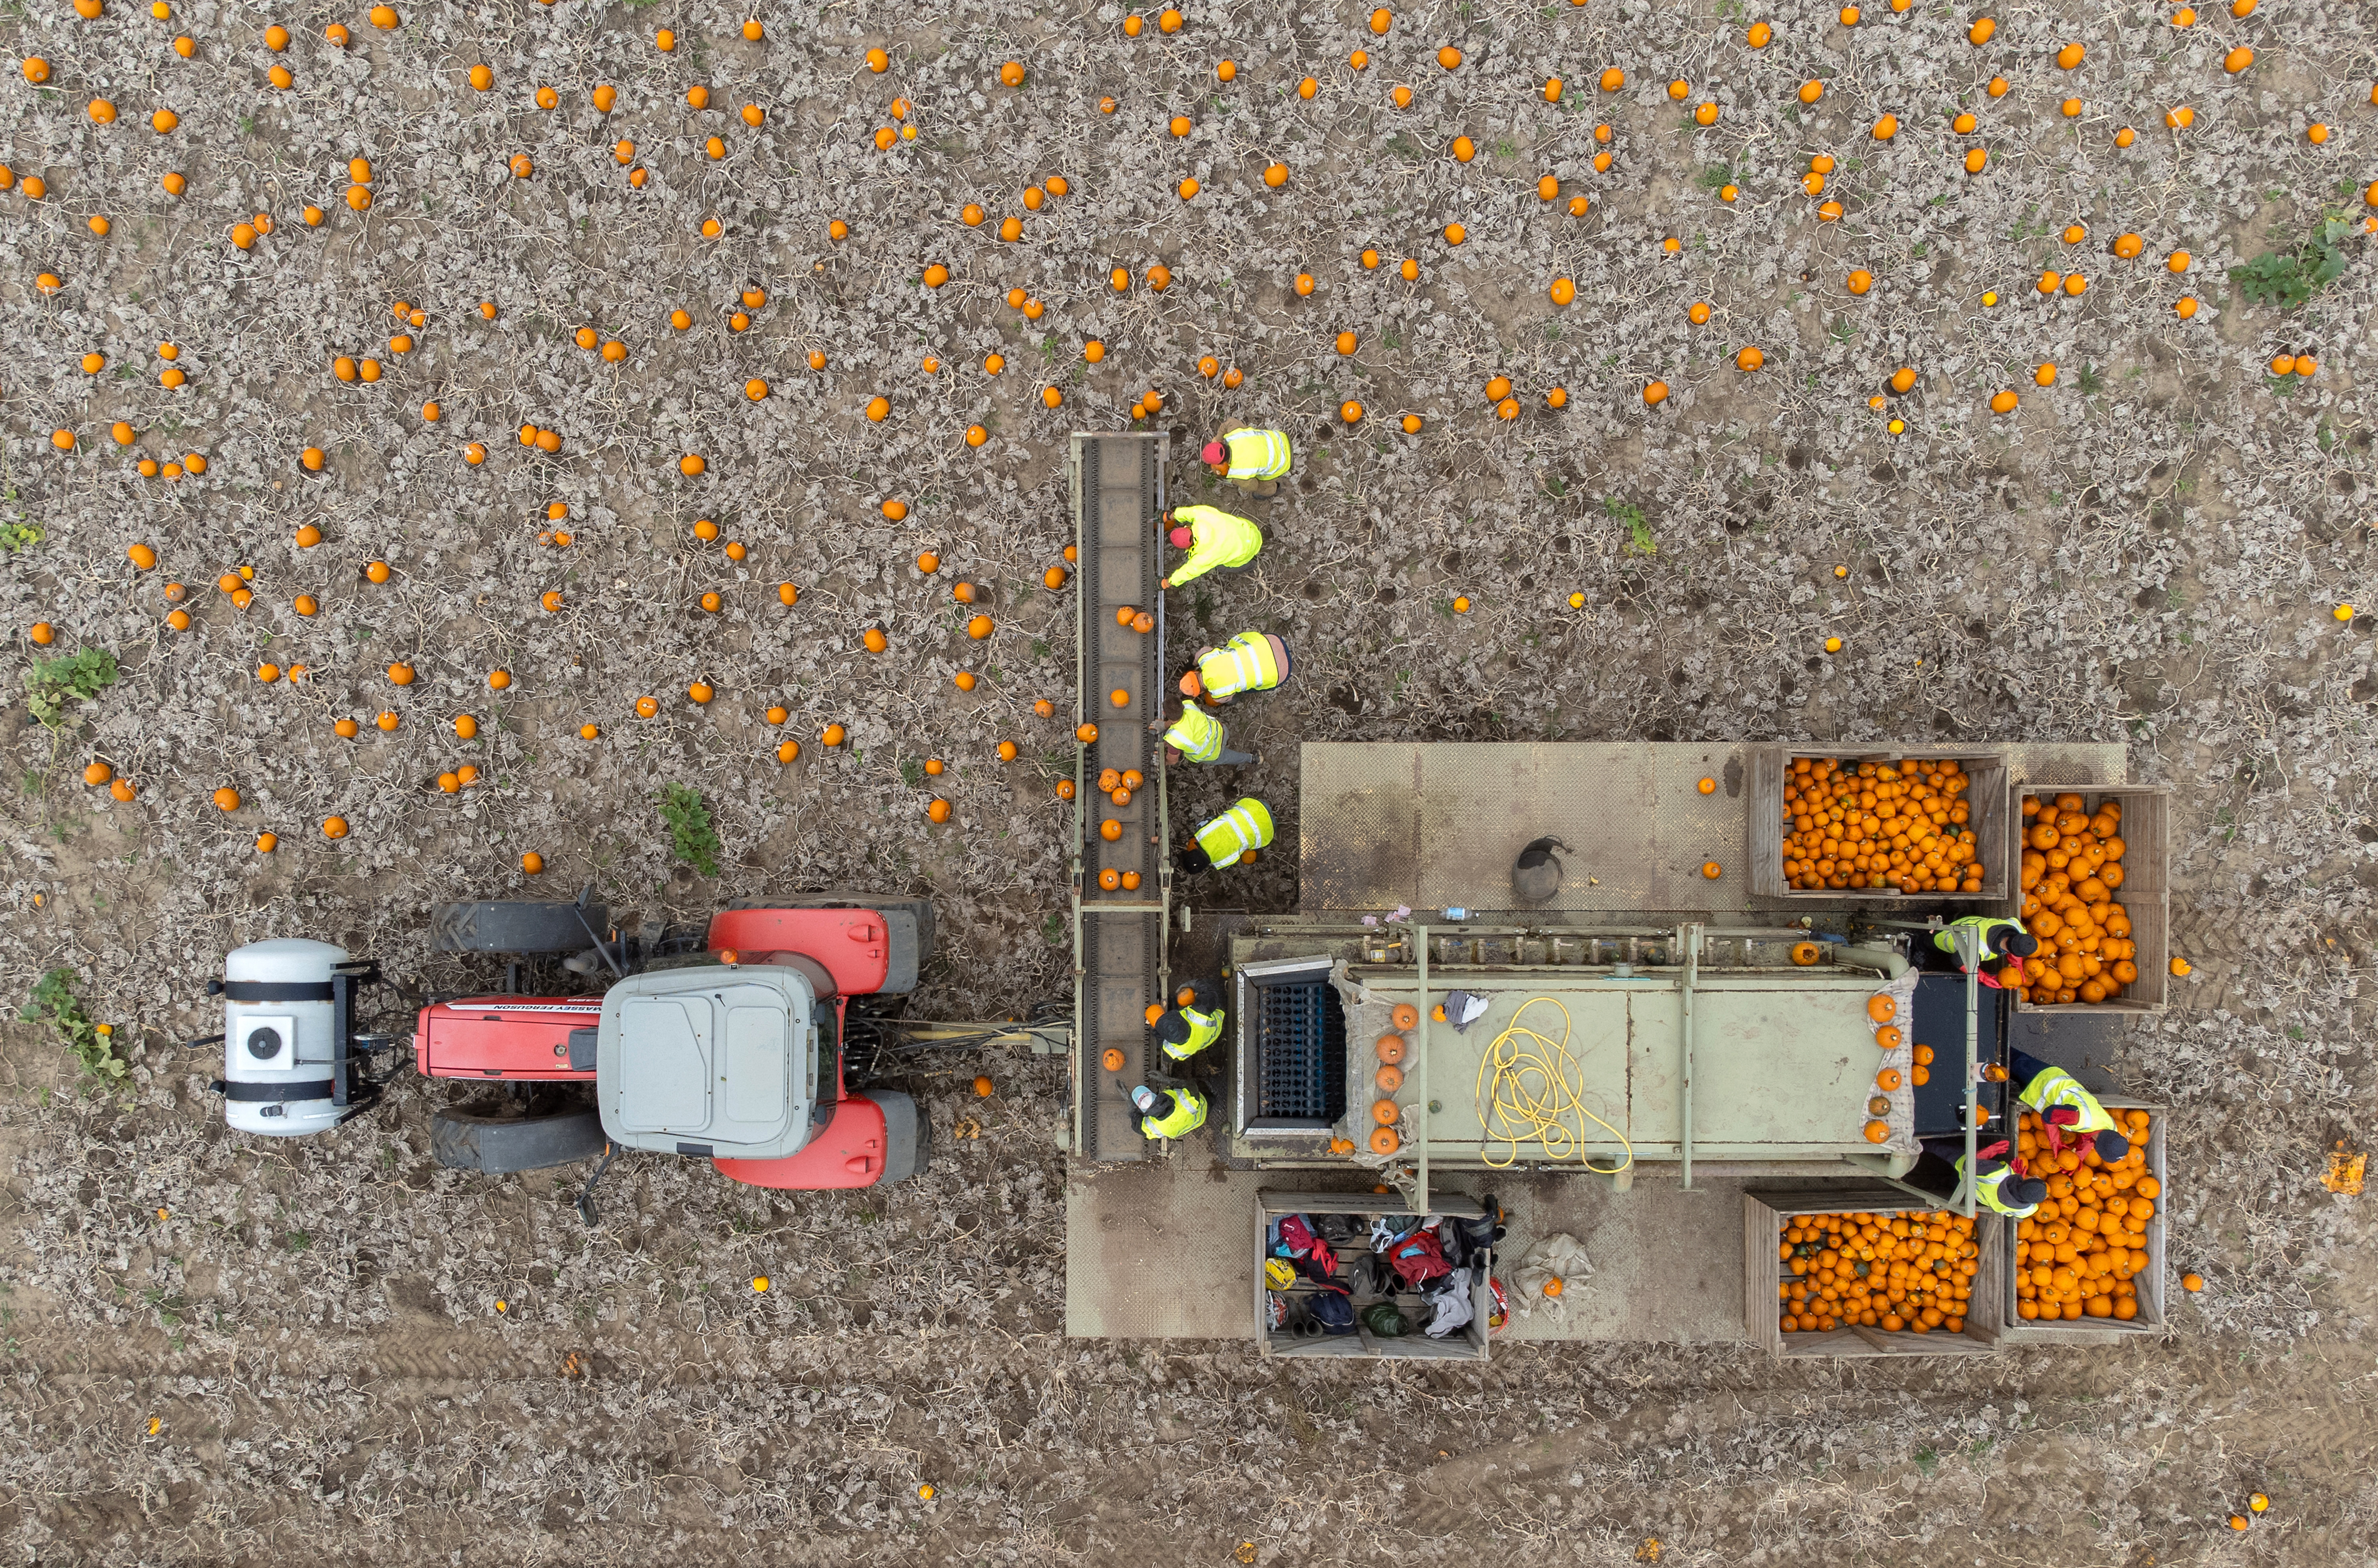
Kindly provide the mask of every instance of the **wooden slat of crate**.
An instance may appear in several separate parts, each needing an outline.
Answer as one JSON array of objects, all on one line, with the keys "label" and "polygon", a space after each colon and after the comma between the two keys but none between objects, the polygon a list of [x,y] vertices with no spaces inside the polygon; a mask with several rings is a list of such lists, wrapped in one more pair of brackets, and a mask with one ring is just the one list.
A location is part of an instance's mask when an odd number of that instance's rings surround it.
[{"label": "wooden slat of crate", "polygon": [[[2048,785],[2016,790],[2012,803],[2018,824],[2022,794],[2082,793],[2087,812],[2108,799],[2121,802],[2124,881],[2115,899],[2131,916],[2140,977],[2120,998],[2102,1003],[2039,1006],[2019,1001],[2017,1011],[2054,1014],[2107,1013],[2143,1016],[2165,1012],[2169,995],[2169,790],[2164,786],[2113,786],[2060,791]],[[2000,913],[2018,915],[2023,899],[2018,850],[2013,887]]]},{"label": "wooden slat of crate", "polygon": [[[2013,807],[2004,749],[1983,746],[1935,747],[1925,746],[1833,748],[1772,744],[1753,749],[1746,850],[1753,896],[1805,903],[1887,902],[1924,907],[2004,899],[2015,887],[2018,854],[2009,819]],[[1789,764],[1798,757],[1823,758],[1852,762],[1954,758],[1968,777],[1969,826],[1976,833],[1977,861],[1985,874],[1979,892],[1945,891],[1905,893],[1890,889],[1795,889],[1783,874],[1783,792]]]},{"label": "wooden slat of crate", "polygon": [[2147,1147],[2147,1169],[2160,1186],[2156,1212],[2146,1230],[2149,1268],[2133,1277],[2141,1309],[2134,1320],[2084,1318],[2049,1323],[2022,1320],[2014,1293],[2013,1249],[2018,1239],[2016,1225],[2011,1222],[2001,1226],[2002,1240],[1997,1248],[1999,1281],[1995,1301],[2004,1319],[2003,1342],[2018,1345],[2060,1344],[2103,1344],[2117,1336],[2165,1332],[2168,1253],[2167,1212],[2172,1195],[2166,1165],[2168,1112],[2163,1107],[2127,1096],[2101,1095],[2098,1102],[2110,1110],[2146,1109],[2152,1118]]},{"label": "wooden slat of crate", "polygon": [[1976,1224],[1977,1269],[1962,1333],[1894,1332],[1853,1325],[1824,1333],[1783,1333],[1773,1292],[1782,1276],[1777,1252],[1785,1218],[1795,1215],[1923,1209],[1928,1205],[1901,1188],[1876,1183],[1844,1183],[1830,1189],[1786,1192],[1745,1192],[1746,1330],[1748,1338],[1776,1358],[1971,1356],[1990,1353],[2000,1340],[1997,1298],[1985,1297],[1982,1284],[1998,1240],[1997,1216],[1982,1214]]}]

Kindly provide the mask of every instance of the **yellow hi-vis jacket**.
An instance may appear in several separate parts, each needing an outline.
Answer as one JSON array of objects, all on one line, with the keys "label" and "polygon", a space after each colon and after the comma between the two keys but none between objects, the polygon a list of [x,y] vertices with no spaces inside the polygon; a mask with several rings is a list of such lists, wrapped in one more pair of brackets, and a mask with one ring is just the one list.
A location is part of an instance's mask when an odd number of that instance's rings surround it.
[{"label": "yellow hi-vis jacket", "polygon": [[1177,587],[1218,567],[1243,567],[1255,559],[1263,544],[1261,532],[1252,521],[1214,508],[1195,505],[1173,508],[1174,525],[1191,528],[1193,537],[1189,554],[1169,576],[1169,584]]},{"label": "yellow hi-vis jacket", "polygon": [[1194,1090],[1184,1087],[1169,1092],[1172,1099],[1171,1110],[1162,1117],[1142,1115],[1139,1128],[1147,1139],[1177,1139],[1202,1125],[1207,1115],[1207,1102]]},{"label": "yellow hi-vis jacket", "polygon": [[2060,1106],[2071,1106],[2078,1112],[2079,1121],[2062,1130],[2083,1137],[2117,1128],[2117,1123],[2094,1095],[2062,1068],[2048,1067],[2022,1087],[2018,1098],[2045,1119],[2050,1111]]},{"label": "yellow hi-vis jacket", "polygon": [[1996,957],[1989,947],[1992,933],[2002,926],[2019,934],[2028,934],[2021,920],[1975,915],[1963,917],[1952,923],[1949,928],[1934,934],[1932,939],[1934,947],[1941,952],[1953,954],[1955,950],[1955,930],[1959,927],[1970,927],[1974,929],[1977,952],[1980,961],[1992,961]]},{"label": "yellow hi-vis jacket", "polygon": [[1175,1060],[1186,1060],[1219,1038],[1225,1019],[1225,1011],[1218,1007],[1210,1011],[1200,1011],[1194,1006],[1178,1008],[1180,1016],[1189,1024],[1191,1031],[1187,1040],[1177,1044],[1168,1041],[1162,1043],[1165,1055]]},{"label": "yellow hi-vis jacket", "polygon": [[1185,760],[1195,763],[1212,763],[1218,761],[1225,748],[1225,730],[1221,722],[1194,704],[1185,706],[1182,716],[1163,735],[1164,742],[1181,753]]},{"label": "yellow hi-vis jacket", "polygon": [[1244,852],[1268,846],[1273,840],[1274,826],[1271,814],[1264,803],[1251,797],[1239,800],[1232,807],[1197,830],[1195,840],[1207,855],[1214,868],[1219,869],[1236,863]]},{"label": "yellow hi-vis jacket", "polygon": [[[2000,1164],[1999,1168],[1973,1182],[1976,1198],[1980,1207],[2014,1219],[2028,1218],[2036,1212],[2037,1205],[2009,1204],[2000,1197],[2000,1188],[2015,1175],[2011,1166]],[[1967,1178],[1965,1160],[1962,1153],[1953,1164],[1959,1176]]]},{"label": "yellow hi-vis jacket", "polygon": [[1225,645],[1200,657],[1197,668],[1201,687],[1206,694],[1219,700],[1244,692],[1267,690],[1279,686],[1286,675],[1266,633],[1249,631],[1235,635]]},{"label": "yellow hi-vis jacket", "polygon": [[1242,428],[1227,432],[1221,439],[1228,451],[1227,478],[1233,481],[1252,479],[1277,479],[1289,473],[1292,459],[1290,439],[1285,431],[1264,428]]}]

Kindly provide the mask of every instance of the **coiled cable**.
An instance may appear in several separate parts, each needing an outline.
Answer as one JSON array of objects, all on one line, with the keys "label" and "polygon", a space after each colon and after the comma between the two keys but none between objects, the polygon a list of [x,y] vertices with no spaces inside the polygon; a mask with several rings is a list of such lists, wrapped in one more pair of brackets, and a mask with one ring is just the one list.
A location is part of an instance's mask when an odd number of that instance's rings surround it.
[{"label": "coiled cable", "polygon": [[[1522,1142],[1536,1140],[1546,1162],[1560,1162],[1575,1157],[1592,1173],[1612,1176],[1629,1169],[1635,1161],[1630,1140],[1586,1106],[1579,1092],[1580,1070],[1567,1046],[1572,1019],[1559,999],[1540,995],[1524,1002],[1483,1054],[1474,1091],[1482,1132],[1482,1159],[1489,1168],[1507,1169],[1519,1162]],[[1595,1166],[1584,1152],[1586,1119],[1607,1130],[1626,1151],[1623,1163],[1612,1167]],[[1529,1009],[1540,1004],[1553,1006],[1563,1017],[1557,1041],[1524,1024]],[[1507,1144],[1507,1157],[1497,1162],[1485,1147],[1495,1140]]]}]

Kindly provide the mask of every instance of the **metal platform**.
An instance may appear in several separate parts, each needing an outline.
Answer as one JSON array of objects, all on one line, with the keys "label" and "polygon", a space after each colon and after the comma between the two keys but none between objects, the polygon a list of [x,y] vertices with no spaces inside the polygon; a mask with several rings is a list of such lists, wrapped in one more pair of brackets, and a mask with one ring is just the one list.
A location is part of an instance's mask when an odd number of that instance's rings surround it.
[{"label": "metal platform", "polygon": [[[1511,862],[1525,844],[1552,836],[1573,845],[1561,890],[1546,908],[1554,911],[1671,912],[1719,920],[1778,907],[1751,894],[1747,862],[1751,745],[1711,742],[1305,742],[1301,753],[1300,911],[1469,909],[1473,916],[1508,911]],[[2011,782],[2070,785],[2122,781],[2126,749],[2119,743],[2058,743],[2008,747]],[[1905,747],[1909,755],[1940,754],[1937,743]],[[1721,869],[1715,879],[1702,874],[1711,861]],[[1698,787],[1705,777],[1716,786],[1706,795]]]},{"label": "metal platform", "polygon": [[[1071,872],[1076,990],[1074,1150],[1084,1159],[1137,1161],[1147,1152],[1126,1096],[1147,1070],[1145,1007],[1169,988],[1165,945],[1170,909],[1166,778],[1159,738],[1162,726],[1162,597],[1160,588],[1166,436],[1076,433],[1068,465],[1076,533],[1078,641],[1075,723],[1098,725],[1098,740],[1076,747],[1075,838]],[[1107,768],[1143,772],[1146,784],[1120,807],[1096,787]],[[1115,619],[1118,609],[1147,609],[1158,618],[1153,633],[1137,632]],[[1136,886],[1103,889],[1100,874],[1110,870]],[[1100,826],[1111,819],[1122,829],[1118,838],[1104,838]],[[1103,1066],[1110,1049],[1123,1053],[1119,1070]]]},{"label": "metal platform", "polygon": [[[1238,917],[1227,934],[1234,980],[1246,963],[1289,962],[1321,950],[1410,989],[1439,995],[1471,970],[1506,966],[1494,1013],[1471,1030],[1491,1040],[1518,1000],[1558,992],[1571,1007],[1580,1080],[1596,1112],[1628,1128],[1641,1160],[1627,1183],[1579,1179],[1577,1164],[1520,1157],[1521,1169],[1482,1169],[1476,1109],[1477,1043],[1424,1040],[1402,1094],[1422,1107],[1408,1123],[1426,1191],[1431,1145],[1440,1150],[1435,1191],[1500,1197],[1516,1213],[1497,1270],[1514,1272],[1535,1240],[1558,1232],[1579,1237],[1595,1263],[1591,1280],[1571,1279],[1564,1306],[1514,1318],[1508,1338],[1718,1344],[1744,1339],[1743,1192],[1832,1188],[1880,1173],[1861,1167],[1860,1085],[1876,1060],[1863,1009],[1874,981],[1804,972],[1782,981],[1757,945],[1802,935],[1782,926],[1804,911],[1751,897],[1747,871],[1750,746],[1710,743],[1385,744],[1304,745],[1302,749],[1301,909],[1290,921]],[[1068,1183],[1067,1333],[1080,1336],[1249,1338],[1244,1253],[1259,1188],[1368,1191],[1381,1177],[1373,1162],[1327,1153],[1326,1132],[1298,1129],[1259,1147],[1247,1132],[1260,1092],[1235,1063],[1213,1121],[1161,1159],[1116,1169],[1074,1163]],[[2127,757],[2119,743],[2006,747],[2009,788],[2120,783]],[[1508,910],[1509,866],[1522,844],[1548,834],[1573,845],[1563,891],[1547,911]],[[1715,967],[1679,987],[1659,973],[1692,925],[1711,926]],[[1382,1027],[1366,1001],[1348,1009],[1349,1079]],[[1388,956],[1399,928],[1359,923],[1403,905],[1416,915],[1401,931],[1434,970]],[[1682,1055],[1678,997],[1689,991],[1697,1010],[1695,1055]],[[1095,1081],[1095,1045],[1085,1045],[1082,1104],[1098,1105],[1112,1090]],[[1811,911],[1827,929],[1846,924],[1847,910]],[[1614,974],[1619,958],[1642,971],[1630,980]],[[1469,911],[1459,923],[1436,918],[1452,905]],[[2042,1052],[2020,1020],[2014,1041]],[[1670,1165],[1690,1142],[1703,1158]],[[1371,1095],[1349,1093],[1366,1121]],[[2089,1055],[2111,1054],[2093,1032]]]}]

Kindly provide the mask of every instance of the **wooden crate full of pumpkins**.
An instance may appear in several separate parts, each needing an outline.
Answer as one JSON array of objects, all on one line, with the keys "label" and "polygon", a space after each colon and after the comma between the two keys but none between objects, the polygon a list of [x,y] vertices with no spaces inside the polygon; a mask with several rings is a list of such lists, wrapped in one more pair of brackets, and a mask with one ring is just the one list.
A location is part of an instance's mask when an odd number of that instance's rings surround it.
[{"label": "wooden crate full of pumpkins", "polygon": [[2004,1320],[2009,1342],[2096,1342],[2112,1335],[2162,1331],[2164,1321],[2167,1245],[2165,1111],[2119,1095],[2099,1097],[2132,1144],[2128,1157],[2108,1168],[2067,1138],[2061,1154],[2048,1152],[2037,1115],[2026,1109],[2017,1117],[2017,1152],[2048,1185],[2048,1196],[2031,1218],[2005,1226]]},{"label": "wooden crate full of pumpkins", "polygon": [[2168,793],[2159,787],[2134,786],[2057,790],[2043,785],[2022,795],[2018,807],[2022,841],[2018,897],[2012,910],[2040,942],[2042,951],[2024,966],[2033,983],[2010,988],[2018,1010],[2160,1013],[2167,1005],[2169,960]]},{"label": "wooden crate full of pumpkins", "polygon": [[1970,1218],[1948,1210],[1920,1208],[1906,1189],[1877,1183],[1834,1183],[1818,1190],[1746,1192],[1746,1326],[1748,1337],[1778,1359],[1826,1357],[1951,1356],[1988,1353],[1998,1343],[2004,1296],[2005,1224],[1986,1211]]},{"label": "wooden crate full of pumpkins", "polygon": [[2004,751],[1968,747],[1949,754],[1876,749],[1827,750],[1769,745],[1754,749],[1747,849],[1754,896],[1794,902],[1892,901],[1942,906],[2006,899],[2012,894],[2009,766]]}]

